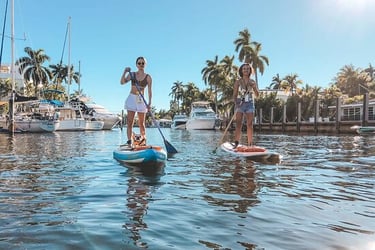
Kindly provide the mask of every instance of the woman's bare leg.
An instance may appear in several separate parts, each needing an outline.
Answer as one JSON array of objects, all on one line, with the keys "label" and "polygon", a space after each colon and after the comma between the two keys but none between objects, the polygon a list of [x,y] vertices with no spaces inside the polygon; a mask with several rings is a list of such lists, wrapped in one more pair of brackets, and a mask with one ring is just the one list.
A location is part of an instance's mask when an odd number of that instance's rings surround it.
[{"label": "woman's bare leg", "polygon": [[138,112],[138,123],[140,131],[141,136],[144,138],[146,138],[146,134],[145,123],[146,113],[142,113]]},{"label": "woman's bare leg", "polygon": [[242,129],[243,113],[237,112],[236,115],[236,120],[235,137],[235,141],[238,141],[239,143],[240,140]]},{"label": "woman's bare leg", "polygon": [[253,142],[253,120],[254,114],[252,113],[248,113],[246,114],[247,124],[247,134],[248,142],[248,146],[252,146]]},{"label": "woman's bare leg", "polygon": [[132,139],[133,125],[134,121],[135,113],[134,111],[127,111],[127,135],[128,141]]}]

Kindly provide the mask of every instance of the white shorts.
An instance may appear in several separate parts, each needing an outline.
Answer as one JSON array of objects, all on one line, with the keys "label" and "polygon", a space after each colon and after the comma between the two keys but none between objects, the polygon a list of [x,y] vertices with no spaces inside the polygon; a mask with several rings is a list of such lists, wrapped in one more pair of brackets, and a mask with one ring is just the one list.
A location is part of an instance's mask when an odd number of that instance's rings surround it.
[{"label": "white shorts", "polygon": [[139,95],[133,94],[129,94],[128,98],[126,99],[124,107],[128,110],[131,111],[143,113],[147,113],[147,109],[148,110],[141,96]]}]

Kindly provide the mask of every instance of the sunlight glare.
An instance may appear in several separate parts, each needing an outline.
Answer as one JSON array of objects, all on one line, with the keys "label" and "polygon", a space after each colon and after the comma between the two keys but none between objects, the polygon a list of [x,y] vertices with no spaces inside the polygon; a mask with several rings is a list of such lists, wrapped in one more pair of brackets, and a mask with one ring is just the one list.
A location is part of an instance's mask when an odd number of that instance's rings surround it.
[{"label": "sunlight glare", "polygon": [[371,0],[336,0],[336,5],[338,8],[338,10],[344,11],[344,12],[353,14],[358,13],[360,13],[366,10],[367,7],[370,7],[370,5],[374,4],[375,1]]}]

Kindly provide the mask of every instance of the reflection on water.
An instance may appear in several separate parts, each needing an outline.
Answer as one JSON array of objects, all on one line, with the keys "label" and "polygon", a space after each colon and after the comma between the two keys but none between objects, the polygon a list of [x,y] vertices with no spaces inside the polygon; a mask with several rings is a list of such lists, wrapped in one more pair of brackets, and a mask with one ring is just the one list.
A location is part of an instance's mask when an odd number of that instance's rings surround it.
[{"label": "reflection on water", "polygon": [[133,240],[134,244],[138,247],[147,248],[147,242],[142,242],[141,235],[140,236],[141,231],[147,229],[147,225],[143,218],[147,213],[149,201],[152,199],[152,193],[157,186],[159,180],[158,176],[154,177],[144,177],[137,175],[135,176],[130,176],[127,182],[128,186],[126,193],[126,211],[125,209],[126,221],[124,227],[128,232],[130,234],[129,238]]},{"label": "reflection on water", "polygon": [[[211,153],[223,134],[219,131],[176,131],[163,129],[164,135],[180,152],[169,159],[163,171],[148,176],[136,169],[127,169],[112,158],[112,152],[124,141],[125,135],[120,130],[87,132],[63,132],[43,134],[19,134],[13,137],[0,133],[0,249],[258,249],[375,249],[375,136],[351,136],[267,135],[255,134],[255,143],[279,153],[284,157],[279,161],[253,161],[234,157],[219,150],[215,154]],[[149,129],[148,140],[153,144],[164,145],[158,130]],[[228,134],[228,140],[234,135]]]},{"label": "reflection on water", "polygon": [[203,186],[207,189],[207,194],[202,196],[209,204],[221,206],[225,208],[229,211],[233,211],[239,213],[245,213],[253,206],[258,203],[257,196],[258,187],[255,176],[256,169],[252,161],[247,161],[235,160],[225,160],[221,161],[219,167],[210,172],[209,174],[216,177],[216,179],[208,179],[203,181]]}]

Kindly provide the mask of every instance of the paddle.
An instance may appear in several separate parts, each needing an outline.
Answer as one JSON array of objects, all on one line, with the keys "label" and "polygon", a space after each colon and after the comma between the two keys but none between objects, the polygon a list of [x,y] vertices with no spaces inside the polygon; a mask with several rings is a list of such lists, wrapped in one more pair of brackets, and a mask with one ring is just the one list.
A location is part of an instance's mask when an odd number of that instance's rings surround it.
[{"label": "paddle", "polygon": [[235,112],[226,128],[217,146],[213,151],[212,153],[216,153],[217,150],[220,145],[221,145],[224,138],[230,126],[233,121],[235,116],[236,116],[236,112]]},{"label": "paddle", "polygon": [[[179,152],[165,139],[165,138],[160,128],[160,126],[158,122],[156,122],[154,115],[151,110],[150,108],[149,110],[148,110],[152,118],[153,122],[157,127],[164,141],[165,146],[168,154],[174,154]],[[134,80],[135,84],[140,96],[141,96],[143,101],[148,108],[148,105],[143,95],[142,94],[136,78],[132,73],[133,72],[129,72],[131,79]]]}]

